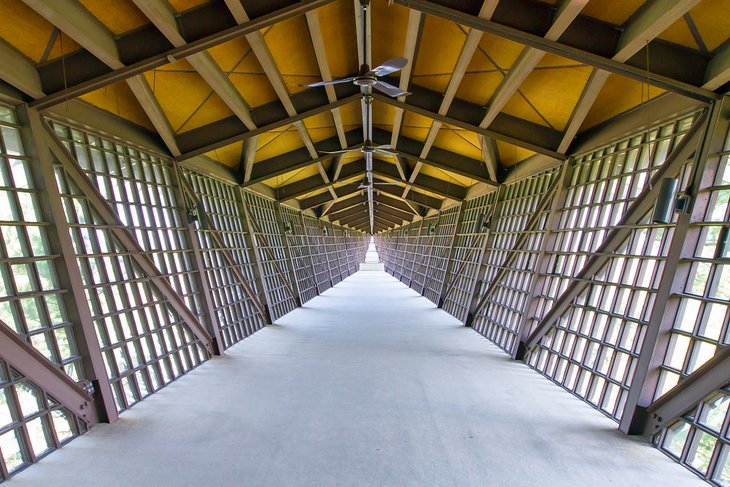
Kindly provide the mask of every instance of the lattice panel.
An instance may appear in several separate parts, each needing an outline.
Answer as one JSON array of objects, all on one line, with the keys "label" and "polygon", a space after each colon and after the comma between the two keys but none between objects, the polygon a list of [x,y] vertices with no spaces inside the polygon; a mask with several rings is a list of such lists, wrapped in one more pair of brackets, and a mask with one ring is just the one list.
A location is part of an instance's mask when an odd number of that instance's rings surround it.
[{"label": "lattice panel", "polygon": [[173,183],[173,168],[170,162],[154,154],[84,131],[53,121],[52,125],[56,134],[96,186],[101,194],[111,206],[120,220],[133,234],[139,244],[153,260],[156,266],[184,299],[189,309],[201,317],[202,311],[200,292],[197,281],[199,275],[195,268],[192,247],[187,240],[187,229],[183,224],[181,212],[185,211],[182,201],[178,201]]},{"label": "lattice panel", "polygon": [[316,282],[314,278],[314,267],[310,251],[309,241],[306,235],[301,214],[297,211],[286,206],[281,206],[283,222],[285,229],[285,233],[290,252],[300,297],[301,302],[305,303],[318,295],[318,291]]},{"label": "lattice panel", "polygon": [[[620,420],[642,343],[645,328],[653,310],[653,304],[673,231],[673,225],[652,225],[650,210],[637,225],[632,225],[630,235],[591,280],[590,285],[573,301],[535,351],[528,356],[528,364],[613,419]],[[548,274],[544,279],[536,315],[532,322],[534,327],[603,241],[608,230],[619,222],[628,207],[643,189],[654,171],[664,163],[666,157],[691,125],[692,117],[687,117],[582,156],[575,160],[553,248],[549,249]],[[691,165],[688,161],[682,170],[680,188],[687,187]]]},{"label": "lattice panel", "polygon": [[[519,340],[518,334],[520,321],[526,310],[527,299],[537,263],[537,258],[542,247],[549,207],[542,211],[535,226],[527,231],[526,225],[538,208],[552,182],[557,176],[557,170],[552,170],[505,185],[500,196],[500,211],[492,218],[497,218],[486,258],[486,263],[479,292],[479,297],[491,287],[491,291],[484,306],[475,317],[473,328],[482,334],[508,353],[512,353]],[[520,248],[513,251],[517,255],[511,263],[497,280],[497,275],[505,266],[506,260],[515,246],[518,238],[526,232],[528,240]]]},{"label": "lattice panel", "polygon": [[62,198],[83,281],[118,409],[123,411],[208,359],[207,352],[145,274],[140,270],[124,247],[119,243],[109,227],[103,224],[91,204],[74,185],[61,167],[56,167],[56,178]]},{"label": "lattice panel", "polygon": [[81,419],[70,412],[51,397],[16,371],[0,358],[0,483],[86,431],[86,425]]},{"label": "lattice panel", "polygon": [[[245,216],[243,212],[240,189],[236,185],[218,180],[197,172],[185,171],[185,176],[203,205],[206,218],[210,220],[211,227],[198,224],[196,232],[204,262],[206,275],[213,299],[214,311],[217,317],[224,341],[223,347],[227,348],[265,326],[265,318],[258,313],[251,299],[246,293],[229,261],[223,255],[223,251],[227,252],[236,264],[236,270],[246,279],[249,286],[259,295],[255,275],[255,258],[253,250],[246,240]],[[213,228],[224,243],[222,249],[212,235]]]},{"label": "lattice panel", "polygon": [[[265,282],[265,288],[269,299],[271,318],[275,320],[296,308],[296,302],[287,289],[288,277],[286,273],[287,261],[283,238],[277,221],[276,210],[276,202],[248,191],[243,191],[244,196],[251,217],[256,223],[258,231],[254,230],[254,224],[250,225],[251,230],[255,235],[263,272],[262,278]],[[295,283],[289,283],[292,290]]]},{"label": "lattice panel", "polygon": [[485,195],[469,200],[464,203],[462,220],[454,240],[452,255],[451,271],[447,285],[444,292],[442,308],[456,318],[464,322],[466,319],[473,293],[482,255],[482,250],[486,243],[488,223],[492,216],[496,190]]},{"label": "lattice panel", "polygon": [[436,304],[438,304],[449,259],[454,236],[456,229],[459,212],[459,207],[456,206],[441,212],[439,216],[433,240],[429,269],[426,278],[426,289],[423,295]]},{"label": "lattice panel", "polygon": [[714,484],[725,486],[730,484],[730,416],[729,412],[730,398],[730,389],[724,388],[703,399],[698,405],[677,421],[654,438],[653,443],[669,456],[687,467],[701,477]]},{"label": "lattice panel", "polygon": [[61,257],[51,253],[47,232],[48,222],[44,221],[39,206],[39,196],[30,171],[31,160],[26,156],[21,139],[20,129],[12,109],[0,105],[0,319],[73,379],[79,381],[86,378],[74,338],[73,326],[68,317],[64,304],[64,294],[68,292],[60,286],[55,267]]},{"label": "lattice panel", "polygon": [[313,217],[304,216],[304,223],[310,249],[310,253],[314,267],[315,279],[318,291],[320,294],[332,286],[330,274],[328,257],[325,252],[324,241],[319,221]]}]

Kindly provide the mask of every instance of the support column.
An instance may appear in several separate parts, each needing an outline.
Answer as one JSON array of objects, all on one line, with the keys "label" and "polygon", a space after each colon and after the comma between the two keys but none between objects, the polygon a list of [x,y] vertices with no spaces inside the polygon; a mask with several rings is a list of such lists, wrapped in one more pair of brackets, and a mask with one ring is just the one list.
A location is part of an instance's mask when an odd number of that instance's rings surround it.
[{"label": "support column", "polygon": [[526,352],[524,342],[527,337],[527,322],[537,312],[538,299],[537,295],[543,284],[550,260],[547,251],[555,248],[556,232],[559,221],[558,216],[565,203],[573,169],[572,159],[567,159],[563,164],[559,177],[557,192],[553,197],[546,224],[546,232],[544,236],[535,266],[535,275],[530,284],[527,297],[527,303],[517,326],[517,345],[512,351],[512,358],[518,360],[523,360]]},{"label": "support column", "polygon": [[226,345],[221,333],[221,327],[215,312],[215,306],[206,273],[205,266],[195,228],[189,217],[188,199],[183,188],[182,175],[177,163],[173,161],[172,175],[173,181],[173,189],[175,200],[184,206],[180,214],[182,225],[187,229],[186,234],[193,252],[194,264],[197,274],[195,281],[201,291],[201,302],[202,312],[208,332],[214,338],[213,355],[221,355]]},{"label": "support column", "polygon": [[307,229],[306,221],[304,217],[304,213],[300,211],[300,214],[304,235],[303,235],[306,242],[307,250],[311,266],[312,278],[314,282],[316,291],[318,295],[322,292],[319,288],[319,284],[317,278],[317,274],[313,259],[309,236]]},{"label": "support column", "polygon": [[[241,207],[241,213],[244,220],[246,230],[245,235],[246,246],[252,250],[255,266],[252,268],[259,292],[259,302],[264,303],[265,320],[269,323],[273,323],[271,312],[271,305],[268,287],[263,269],[262,260],[258,246],[258,241],[254,233],[250,220],[251,216],[247,206],[246,196],[244,190],[240,189]],[[260,295],[262,292],[264,296],[262,300]]]},{"label": "support column", "polygon": [[[692,220],[702,221],[708,196],[698,197],[700,189],[713,185],[712,174],[706,174],[708,154],[713,154],[713,164],[717,164],[721,158],[717,154],[724,149],[725,138],[730,123],[728,110],[724,109],[722,102],[714,102],[711,107],[704,131],[703,137],[695,152],[695,157],[689,185],[685,193],[689,198],[687,212],[678,212],[678,218],[673,234],[652,313],[646,328],[646,333],[623,412],[619,429],[628,434],[643,434],[649,418],[647,408],[651,406],[659,377],[659,368],[663,362],[679,300],[671,298],[674,294],[683,290],[689,266],[678,272],[678,268],[683,255],[693,255],[696,244],[696,237],[687,239]],[[700,401],[704,397],[697,397],[695,401]]]},{"label": "support column", "polygon": [[45,221],[51,223],[46,228],[49,246],[52,253],[62,256],[61,260],[53,259],[60,287],[70,291],[61,294],[69,320],[76,325],[71,327],[78,352],[83,358],[84,375],[91,381],[91,387],[86,388],[93,393],[97,414],[100,421],[113,422],[119,417],[109,378],[106,371],[100,345],[75,252],[60,193],[56,181],[54,165],[43,124],[38,111],[23,105],[17,109],[18,120],[22,126],[21,133],[27,156],[38,163],[29,165],[31,175],[38,192],[39,209]]},{"label": "support column", "polygon": [[275,210],[276,222],[280,233],[287,264],[287,270],[292,287],[295,293],[295,302],[297,307],[301,307],[302,305],[298,283],[294,269],[294,265],[289,245],[284,226],[280,203],[275,203]]},{"label": "support column", "polygon": [[454,246],[456,235],[463,224],[465,202],[463,200],[459,206],[456,223],[451,237],[449,253],[445,269],[444,277],[438,298],[438,307],[442,309],[444,302],[443,297],[448,286],[449,280],[450,282],[453,263],[454,253]]}]

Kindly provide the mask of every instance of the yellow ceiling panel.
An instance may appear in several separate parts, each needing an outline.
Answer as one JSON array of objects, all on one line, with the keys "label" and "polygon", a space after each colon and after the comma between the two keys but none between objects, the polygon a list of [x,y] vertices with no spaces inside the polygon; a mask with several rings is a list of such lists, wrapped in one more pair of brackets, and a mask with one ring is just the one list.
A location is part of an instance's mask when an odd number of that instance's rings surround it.
[{"label": "yellow ceiling panel", "polygon": [[362,126],[362,114],[360,101],[351,103],[341,107],[340,112],[345,132]]},{"label": "yellow ceiling panel", "polygon": [[675,22],[660,35],[658,37],[661,39],[693,49],[698,49],[698,45],[694,39],[686,21],[684,18],[681,18]]},{"label": "yellow ceiling panel", "polygon": [[[589,67],[573,63],[563,58],[548,54],[539,65],[525,80],[520,88],[521,93],[516,93],[504,108],[504,112],[516,116],[561,130],[565,128],[593,69]],[[552,68],[549,66],[575,66],[571,67]]]},{"label": "yellow ceiling panel", "polygon": [[215,95],[210,87],[191,66],[186,59],[177,62],[152,71],[146,72],[145,76],[149,84],[175,132],[182,132],[198,126],[212,122],[232,115],[230,109]]},{"label": "yellow ceiling panel", "polygon": [[259,136],[256,153],[254,160],[257,162],[263,160],[295,150],[304,146],[304,144],[298,132],[294,126],[289,126],[283,129],[267,132]]},{"label": "yellow ceiling panel", "polygon": [[332,117],[331,112],[327,111],[305,119],[304,123],[312,140],[316,142],[337,136]]},{"label": "yellow ceiling panel", "polygon": [[476,133],[447,125],[442,125],[433,144],[440,148],[459,154],[475,159],[481,160],[482,156],[480,142]]},{"label": "yellow ceiling panel", "polygon": [[374,101],[372,110],[373,116],[373,126],[389,131],[392,131],[395,114],[395,107],[389,104],[376,101]]},{"label": "yellow ceiling panel", "polygon": [[[470,178],[427,165],[423,165],[420,172],[426,175],[443,180],[446,184],[446,193],[453,184],[454,189],[457,190],[464,187],[468,187],[476,183],[476,181]],[[442,198],[442,196],[434,195],[436,194],[425,192],[428,194]]]},{"label": "yellow ceiling panel", "polygon": [[140,27],[149,23],[149,19],[139,10],[131,0],[115,0],[111,2],[108,0],[80,0],[80,3],[115,35],[119,35]]},{"label": "yellow ceiling panel", "polygon": [[210,91],[210,96],[203,101],[203,102],[180,127],[175,127],[179,133],[181,133],[210,124],[211,122],[225,118],[234,115],[230,109],[216,93]]},{"label": "yellow ceiling panel", "polygon": [[99,108],[121,117],[129,121],[153,131],[154,127],[126,83],[122,82],[117,83],[81,96],[81,99]]},{"label": "yellow ceiling panel", "polygon": [[580,14],[585,15],[616,25],[623,25],[636,10],[643,4],[643,0],[590,0]]},{"label": "yellow ceiling panel", "polygon": [[516,92],[504,107],[502,111],[507,114],[526,120],[533,123],[545,126],[549,126],[549,124],[537,111],[530,100],[525,97],[524,93]]},{"label": "yellow ceiling panel", "polygon": [[235,168],[239,166],[241,159],[241,155],[243,144],[243,142],[236,142],[231,144],[207,153],[205,153],[206,156],[227,166],[233,168]]},{"label": "yellow ceiling panel", "polygon": [[457,24],[435,17],[427,16],[424,23],[418,54],[413,72],[413,84],[426,87],[441,93],[445,92],[462,48],[466,39],[466,35]]},{"label": "yellow ceiling panel", "polygon": [[480,42],[479,47],[475,52],[455,96],[455,97],[485,106],[504,77],[502,70],[508,70],[514,63],[523,49],[522,45],[484,33]]},{"label": "yellow ceiling panel", "polygon": [[535,152],[521,148],[509,143],[497,140],[496,142],[501,164],[506,167],[512,166],[535,154]]},{"label": "yellow ceiling panel", "polygon": [[[374,67],[391,58],[403,56],[405,45],[408,23],[409,9],[400,5],[394,4],[389,6],[387,0],[371,0],[371,28],[372,60]],[[400,71],[390,75],[394,77],[400,77]],[[354,16],[351,24],[353,31],[355,30]]]},{"label": "yellow ceiling panel", "polygon": [[432,119],[410,112],[406,112],[403,118],[400,133],[402,136],[423,142],[427,136],[429,130],[431,126]]},{"label": "yellow ceiling panel", "polygon": [[354,5],[353,0],[339,0],[317,10],[319,20],[320,30],[324,41],[326,55],[330,70],[332,78],[341,78],[358,71],[357,42],[356,35]]},{"label": "yellow ceiling panel", "polygon": [[296,93],[306,89],[299,84],[315,82],[321,80],[321,76],[311,42],[307,24],[304,16],[299,16],[284,21],[274,25],[265,32],[264,37],[266,43],[279,70],[282,75],[290,93]]},{"label": "yellow ceiling panel", "polygon": [[179,13],[199,6],[209,2],[211,0],[168,0],[169,4],[172,6],[175,11]]},{"label": "yellow ceiling panel", "polygon": [[[36,63],[41,62],[44,53],[50,41],[54,26],[19,0],[0,0],[0,37]],[[80,46],[64,34],[63,39],[63,52],[67,54],[78,50]],[[55,42],[48,58],[53,59],[61,55],[61,43],[59,35]]]},{"label": "yellow ceiling panel", "polygon": [[318,170],[315,164],[296,170],[288,172],[283,174],[263,181],[263,183],[273,188],[276,188],[284,185],[293,183],[312,176],[319,174]]},{"label": "yellow ceiling panel", "polygon": [[708,50],[713,51],[726,41],[730,32],[730,15],[728,15],[728,4],[727,0],[704,0],[690,10],[690,14]]},{"label": "yellow ceiling panel", "polygon": [[[581,131],[607,120],[641,104],[641,102],[646,100],[646,85],[634,80],[617,75],[611,74],[588,114],[581,128]],[[653,98],[665,92],[664,90],[651,86],[649,95]]]},{"label": "yellow ceiling panel", "polygon": [[257,107],[278,99],[276,94],[257,59],[245,38],[241,37],[210,49],[209,53],[224,71],[229,74],[229,78],[247,103],[252,107]]}]

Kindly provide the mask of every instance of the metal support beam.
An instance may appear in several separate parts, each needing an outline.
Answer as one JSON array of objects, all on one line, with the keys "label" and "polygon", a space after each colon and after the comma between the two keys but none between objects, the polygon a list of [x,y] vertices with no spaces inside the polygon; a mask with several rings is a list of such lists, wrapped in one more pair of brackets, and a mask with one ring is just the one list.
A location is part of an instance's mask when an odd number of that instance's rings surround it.
[{"label": "metal support beam", "polygon": [[655,86],[706,102],[717,99],[718,95],[706,89],[662,75],[650,72],[643,69],[578,48],[544,38],[528,32],[495,22],[482,19],[464,12],[443,6],[427,0],[394,0],[398,3],[431,15],[510,40],[539,50],[557,55],[607,71],[631,78],[642,82],[647,80]]},{"label": "metal support beam", "polygon": [[108,225],[115,236],[124,248],[129,252],[132,259],[150,279],[152,283],[172,308],[186,324],[208,352],[213,354],[215,346],[214,341],[205,328],[177,293],[168,280],[161,273],[147,253],[141,247],[131,233],[119,219],[114,211],[63,144],[56,138],[52,128],[44,121],[43,126],[46,132],[45,138],[49,147],[76,185],[89,200],[104,224]]},{"label": "metal support beam", "polygon": [[646,413],[646,422],[641,433],[647,436],[657,433],[663,428],[667,427],[709,395],[730,382],[730,347],[725,347],[706,363],[647,408]]},{"label": "metal support beam", "polygon": [[[673,327],[678,298],[671,299],[676,290],[683,288],[687,277],[685,273],[677,272],[684,255],[694,255],[696,244],[695,240],[688,237],[693,216],[701,221],[704,217],[705,207],[694,209],[703,185],[709,154],[713,154],[713,166],[719,165],[721,156],[716,155],[723,151],[728,127],[727,110],[723,111],[722,103],[714,103],[710,111],[702,140],[695,155],[690,181],[685,193],[689,198],[689,204],[686,212],[679,212],[677,222],[674,228],[662,275],[654,301],[653,312],[649,319],[641,349],[623,411],[619,429],[628,434],[643,434],[646,430],[646,422],[651,419],[646,413],[647,408],[651,405],[659,378],[659,369],[665,356],[669,338],[669,332]],[[703,398],[696,397],[695,403]]]},{"label": "metal support beam", "polygon": [[[267,312],[268,311],[254,291],[243,274],[240,270],[241,263],[236,262],[231,252],[228,248],[219,232],[216,228],[214,222],[203,211],[203,214],[198,215],[200,219],[204,219],[206,226],[206,230],[217,246],[217,249],[230,267],[239,284],[241,285],[245,293],[251,300],[253,305],[265,320],[270,323],[271,319]],[[195,192],[186,179],[180,174],[179,179],[183,192],[189,198],[196,209],[204,211],[204,206]],[[189,227],[193,227],[190,223]]]},{"label": "metal support beam", "polygon": [[456,224],[454,226],[454,231],[450,236],[449,247],[450,247],[443,279],[437,301],[439,307],[443,307],[443,297],[447,289],[447,284],[450,279],[453,265],[453,261],[455,253],[454,245],[456,237],[456,235],[463,224],[465,213],[464,209],[466,204],[463,201],[459,206]]},{"label": "metal support beam", "polygon": [[667,158],[665,162],[656,172],[649,185],[645,187],[636,199],[627,209],[620,221],[608,232],[604,241],[568,286],[545,316],[540,324],[526,340],[524,346],[527,352],[532,350],[555,323],[560,316],[567,310],[574,298],[578,296],[589,283],[592,276],[606,263],[610,256],[630,234],[631,230],[630,225],[638,221],[653,206],[660,188],[661,178],[675,175],[681,166],[695,151],[707,120],[707,113],[703,113],[695,122],[684,137]]},{"label": "metal support beam", "polygon": [[491,295],[497,288],[499,282],[502,278],[509,270],[511,264],[517,256],[519,251],[529,239],[531,232],[541,219],[541,213],[545,210],[560,186],[560,178],[555,178],[552,182],[523,228],[520,233],[512,248],[508,251],[499,267],[499,269],[488,286],[485,292],[470,311],[472,318],[478,314],[487,303]]},{"label": "metal support beam", "polygon": [[301,307],[302,303],[298,286],[298,283],[294,269],[295,267],[284,226],[283,222],[283,218],[281,210],[281,205],[277,203],[275,206],[276,223],[279,230],[285,255],[285,259],[287,263],[288,279],[295,293],[294,300],[297,307]]},{"label": "metal support beam", "polygon": [[61,295],[69,318],[75,324],[71,328],[78,353],[83,357],[84,376],[93,382],[97,418],[101,421],[113,422],[119,417],[90,307],[88,302],[61,196],[57,184],[53,161],[46,141],[41,119],[37,111],[22,105],[17,110],[18,120],[23,127],[21,134],[27,155],[36,161],[28,166],[37,191],[39,206],[44,221],[51,223],[46,229],[50,250],[54,254],[63,256],[61,260],[56,262],[59,285],[71,292]]},{"label": "metal support beam", "polygon": [[264,250],[268,256],[273,267],[284,283],[284,287],[292,299],[296,302],[299,300],[298,293],[295,293],[291,286],[291,284],[287,278],[287,275],[280,266],[275,256],[272,252],[268,240],[260,228],[257,221],[253,219],[246,203],[243,207],[246,215],[246,218],[254,236],[254,244],[257,248],[259,239],[264,244]]},{"label": "metal support beam", "polygon": [[[257,18],[209,35],[180,47],[164,50],[127,66],[120,66],[105,74],[97,76],[29,103],[32,107],[42,110],[61,103],[70,98],[75,98],[82,95],[141,74],[145,72],[188,57],[241,37],[261,30],[288,19],[302,15],[309,11],[333,2],[335,0],[303,0],[296,3]],[[33,0],[38,3],[54,4],[57,2],[42,2],[38,0]]]},{"label": "metal support beam", "polygon": [[94,402],[94,398],[78,385],[61,370],[33,347],[21,339],[8,324],[0,321],[0,356],[11,366],[67,408],[74,414],[82,418],[91,425],[98,423],[99,419]]}]

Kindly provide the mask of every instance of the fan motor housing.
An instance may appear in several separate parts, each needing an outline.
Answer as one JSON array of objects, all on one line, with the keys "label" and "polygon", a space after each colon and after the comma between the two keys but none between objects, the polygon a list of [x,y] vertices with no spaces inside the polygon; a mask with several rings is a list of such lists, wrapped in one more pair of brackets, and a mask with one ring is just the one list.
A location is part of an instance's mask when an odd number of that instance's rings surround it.
[{"label": "fan motor housing", "polygon": [[353,83],[357,86],[361,86],[370,87],[374,86],[377,82],[377,79],[373,76],[359,76],[354,79]]}]

